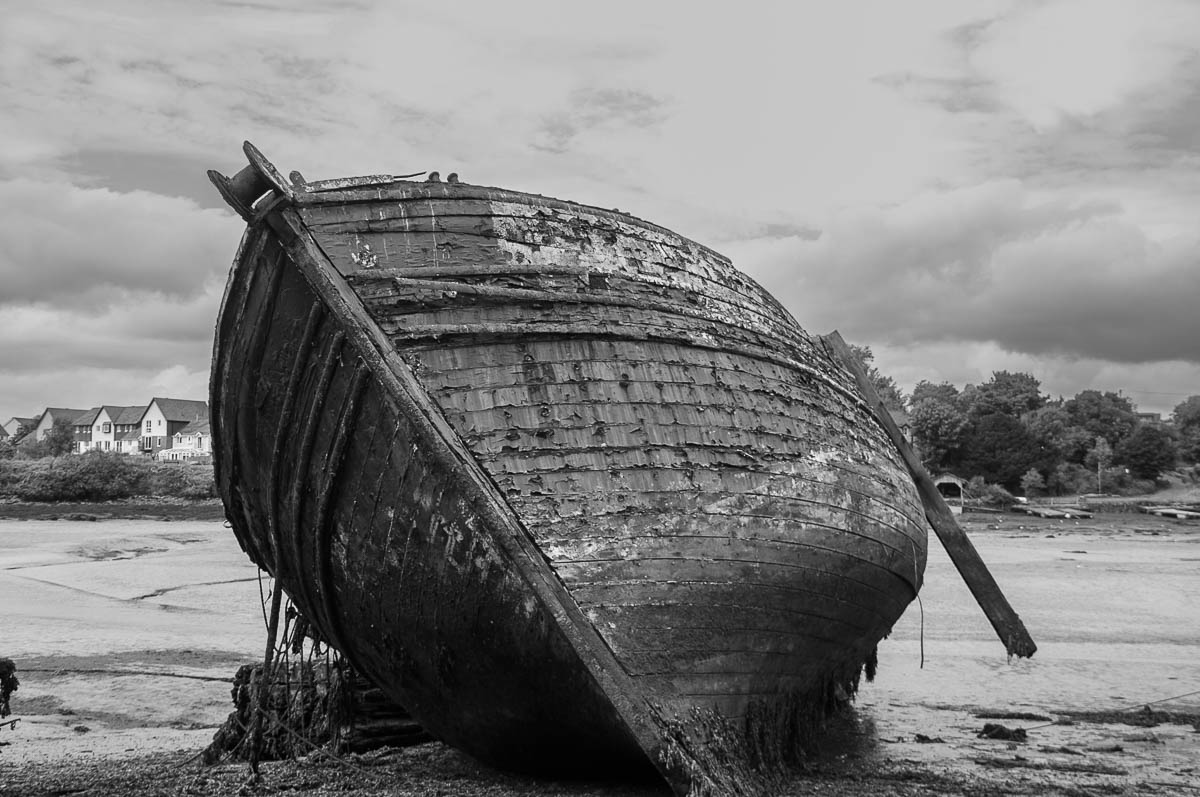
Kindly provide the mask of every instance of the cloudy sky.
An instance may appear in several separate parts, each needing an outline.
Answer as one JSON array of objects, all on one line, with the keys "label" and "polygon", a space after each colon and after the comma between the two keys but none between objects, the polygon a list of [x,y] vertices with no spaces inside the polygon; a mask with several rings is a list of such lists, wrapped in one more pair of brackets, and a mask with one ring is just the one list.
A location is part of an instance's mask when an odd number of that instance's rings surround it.
[{"label": "cloudy sky", "polygon": [[309,179],[384,172],[458,171],[467,182],[524,190],[632,212],[724,252],[782,300],[806,329],[872,345],[879,366],[908,388],[919,379],[977,384],[999,368],[1031,372],[1053,396],[1091,388],[1125,391],[1143,410],[1167,412],[1200,385],[1200,4],[1189,0],[942,1],[659,3],[305,1],[0,0],[0,417],[56,406],[139,403],[153,396],[205,396],[212,332],[223,285],[243,224],[225,208],[203,175],[208,167],[231,174],[244,165],[240,143],[249,138],[285,173],[298,168]]}]

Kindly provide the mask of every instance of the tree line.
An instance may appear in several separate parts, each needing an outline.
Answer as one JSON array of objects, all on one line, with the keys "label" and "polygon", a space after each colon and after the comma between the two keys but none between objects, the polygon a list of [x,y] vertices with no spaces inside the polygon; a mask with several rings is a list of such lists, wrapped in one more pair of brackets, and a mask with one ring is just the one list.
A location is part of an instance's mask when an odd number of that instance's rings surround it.
[{"label": "tree line", "polygon": [[873,357],[869,347],[855,347],[886,406],[908,412],[910,436],[927,469],[934,473],[949,472],[966,479],[978,478],[1011,491],[1031,495],[1150,489],[1165,471],[1200,461],[1200,395],[1191,396],[1174,408],[1169,424],[1140,419],[1132,400],[1114,391],[1084,390],[1072,397],[1053,399],[1041,391],[1039,380],[1027,373],[996,371],[986,383],[959,388],[949,382],[920,381],[906,397],[893,380],[871,365]]}]

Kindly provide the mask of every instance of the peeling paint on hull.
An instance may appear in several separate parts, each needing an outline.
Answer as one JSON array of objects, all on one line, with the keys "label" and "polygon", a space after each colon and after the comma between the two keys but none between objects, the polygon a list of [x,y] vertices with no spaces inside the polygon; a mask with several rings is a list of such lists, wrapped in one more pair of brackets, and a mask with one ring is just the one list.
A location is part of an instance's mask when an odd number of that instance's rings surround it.
[{"label": "peeling paint on hull", "polygon": [[[249,229],[234,266],[218,326],[212,392],[218,483],[235,531],[249,555],[275,575],[323,634],[437,736],[495,765],[525,769],[604,770],[651,761],[680,792],[740,794],[740,768],[765,770],[794,752],[787,747],[833,691],[854,689],[862,666],[920,588],[927,547],[922,508],[904,467],[847,376],[764,290],[712,250],[626,215],[514,192],[457,184],[369,182],[344,190],[300,191]],[[714,742],[715,725],[737,738]]]}]

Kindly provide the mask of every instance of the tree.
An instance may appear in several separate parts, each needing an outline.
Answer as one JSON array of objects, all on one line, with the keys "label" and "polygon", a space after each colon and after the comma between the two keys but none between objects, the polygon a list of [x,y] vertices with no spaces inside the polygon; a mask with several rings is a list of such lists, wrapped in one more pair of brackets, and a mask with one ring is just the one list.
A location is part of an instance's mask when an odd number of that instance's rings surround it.
[{"label": "tree", "polygon": [[62,456],[73,451],[75,444],[73,425],[69,420],[57,419],[51,429],[47,431],[43,438],[37,441],[31,449],[31,453],[38,457],[55,456]]},{"label": "tree", "polygon": [[1116,446],[1131,434],[1138,422],[1132,402],[1119,394],[1108,391],[1084,390],[1064,403],[1064,407],[1072,421],[1072,425],[1086,429],[1093,437],[1104,437],[1109,445]]},{"label": "tree", "polygon": [[910,400],[910,406],[914,407],[921,401],[927,399],[934,399],[949,404],[954,405],[959,398],[960,392],[953,384],[946,382],[935,384],[925,380],[920,380],[914,387]]},{"label": "tree", "polygon": [[1177,456],[1177,448],[1171,434],[1165,430],[1148,424],[1142,424],[1137,427],[1131,435],[1118,446],[1114,455],[1116,460],[1126,465],[1135,477],[1143,479],[1157,479],[1163,471],[1174,467]]},{"label": "tree", "polygon": [[915,402],[910,412],[910,427],[913,440],[921,455],[923,462],[929,470],[936,472],[950,469],[954,463],[970,423],[968,417],[952,403],[933,397],[927,397]]},{"label": "tree", "polygon": [[1107,440],[1099,435],[1095,440],[1095,444],[1088,452],[1085,459],[1085,464],[1089,467],[1096,469],[1097,481],[1097,493],[1102,492],[1102,471],[1110,465],[1113,458],[1113,451]]},{"label": "tree", "polygon": [[1175,407],[1172,413],[1172,419],[1179,432],[1187,432],[1193,430],[1200,430],[1200,395],[1192,395]]},{"label": "tree", "polygon": [[979,386],[973,402],[972,413],[978,415],[996,412],[1016,417],[1039,408],[1045,404],[1047,398],[1040,393],[1040,382],[1030,374],[1005,371],[995,371],[989,381]]},{"label": "tree", "polygon": [[1017,489],[1022,475],[1031,468],[1044,468],[1047,462],[1053,463],[1052,452],[1047,452],[1017,419],[1002,413],[989,413],[975,420],[965,436],[959,467],[963,476],[982,476],[986,481],[999,484],[1011,491]]},{"label": "tree", "polygon": [[1180,456],[1187,461],[1200,462],[1200,395],[1194,395],[1189,397],[1174,408],[1172,418],[1180,438],[1178,447]]},{"label": "tree", "polygon": [[1045,482],[1041,473],[1036,468],[1031,468],[1021,477],[1020,484],[1025,496],[1030,497],[1040,494],[1045,487]]},{"label": "tree", "polygon": [[860,346],[849,343],[849,347],[860,360],[872,384],[886,408],[890,410],[899,411],[903,410],[906,402],[904,395],[892,377],[883,375],[873,364],[874,358],[873,352],[869,346]]}]

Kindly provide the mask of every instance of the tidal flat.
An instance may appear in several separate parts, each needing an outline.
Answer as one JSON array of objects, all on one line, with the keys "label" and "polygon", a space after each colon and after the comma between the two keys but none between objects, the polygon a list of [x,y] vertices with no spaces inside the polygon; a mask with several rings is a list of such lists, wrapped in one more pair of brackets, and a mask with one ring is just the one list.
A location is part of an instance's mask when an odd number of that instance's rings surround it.
[{"label": "tidal flat", "polygon": [[[922,593],[879,648],[879,675],[862,687],[852,711],[835,720],[808,767],[783,785],[783,794],[1196,794],[1200,787],[1200,580],[1200,523],[1117,513],[1086,520],[1043,520],[1013,515],[966,516],[965,527],[1040,648],[1032,660],[1011,660],[934,538]],[[249,774],[242,763],[203,768],[196,757],[230,709],[229,684],[238,665],[260,658],[265,635],[259,574],[221,522],[112,519],[95,522],[0,519],[0,590],[4,608],[0,655],[15,660],[22,686],[11,698],[15,728],[0,728],[0,795],[64,793],[82,789],[87,794],[225,794],[238,792]],[[333,762],[316,754],[302,761],[266,764],[257,791],[357,794],[621,795],[666,794],[653,784],[550,782],[499,773],[437,743]],[[1026,731],[1025,741],[978,738],[986,722]]]}]

